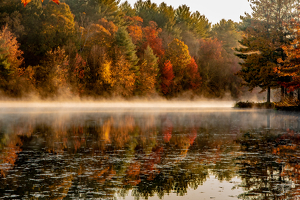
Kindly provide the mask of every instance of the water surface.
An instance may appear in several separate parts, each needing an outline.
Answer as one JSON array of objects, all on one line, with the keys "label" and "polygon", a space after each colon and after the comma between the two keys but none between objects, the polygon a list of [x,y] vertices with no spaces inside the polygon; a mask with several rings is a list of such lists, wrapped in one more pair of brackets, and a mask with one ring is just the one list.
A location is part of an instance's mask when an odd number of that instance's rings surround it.
[{"label": "water surface", "polygon": [[226,105],[218,106],[200,106],[196,104],[178,106],[162,104],[151,106],[141,103],[135,107],[131,104],[85,105],[60,104],[51,106],[44,104],[38,106],[13,104],[0,106],[0,199],[193,199],[299,199],[299,162],[300,154],[298,145],[300,141],[299,128],[299,114],[267,110],[251,110],[233,109]]}]

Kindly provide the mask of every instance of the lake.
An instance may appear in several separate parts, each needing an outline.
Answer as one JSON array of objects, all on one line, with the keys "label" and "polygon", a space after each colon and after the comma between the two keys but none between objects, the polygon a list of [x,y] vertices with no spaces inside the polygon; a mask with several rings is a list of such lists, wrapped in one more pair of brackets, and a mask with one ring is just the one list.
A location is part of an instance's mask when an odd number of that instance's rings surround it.
[{"label": "lake", "polygon": [[127,199],[211,199],[225,200],[244,199],[300,199],[300,147],[300,114],[296,112],[286,112],[273,110],[241,109],[231,108],[233,102],[190,102],[138,103],[88,103],[82,104],[68,103],[55,104],[21,103],[2,103],[0,107],[0,199]]}]

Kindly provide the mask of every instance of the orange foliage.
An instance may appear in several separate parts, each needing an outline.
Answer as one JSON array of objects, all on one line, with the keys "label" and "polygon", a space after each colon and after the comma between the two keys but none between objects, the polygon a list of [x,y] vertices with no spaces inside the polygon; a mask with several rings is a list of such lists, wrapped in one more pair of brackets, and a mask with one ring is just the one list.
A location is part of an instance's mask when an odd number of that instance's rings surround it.
[{"label": "orange foliage", "polygon": [[[32,1],[30,0],[21,0],[21,1],[24,5],[24,7],[30,2]],[[57,4],[59,4],[59,0],[51,0]],[[42,2],[45,0],[41,0]]]},{"label": "orange foliage", "polygon": [[127,26],[127,30],[129,34],[132,39],[132,41],[135,45],[141,40],[143,36],[142,25],[143,19],[137,16],[132,17],[126,16],[126,20],[131,24]]},{"label": "orange foliage", "polygon": [[143,20],[141,17],[137,16],[132,17],[128,16],[125,16],[125,20],[131,25],[135,25],[142,26]]},{"label": "orange foliage", "polygon": [[164,51],[162,45],[162,39],[158,37],[158,35],[162,30],[159,28],[157,28],[157,24],[155,22],[151,21],[150,21],[148,26],[144,28],[143,27],[144,38],[145,36],[145,41],[142,46],[142,50],[146,49],[148,45],[150,46],[156,56],[160,58],[164,55]]},{"label": "orange foliage", "polygon": [[141,40],[143,35],[142,34],[142,30],[141,26],[135,25],[130,25],[132,26],[128,26],[127,29],[129,34],[132,39],[132,41],[135,45],[136,44]]},{"label": "orange foliage", "polygon": [[281,58],[276,61],[281,64],[280,66],[275,68],[274,71],[281,77],[291,77],[292,79],[291,81],[285,82],[279,82],[279,84],[288,89],[288,92],[292,92],[296,89],[300,88],[300,49],[299,45],[300,39],[300,23],[292,19],[291,24],[292,29],[290,30],[296,34],[294,36],[295,38],[291,44],[282,46],[282,48],[287,57],[284,61]]},{"label": "orange foliage", "polygon": [[0,46],[4,48],[1,51],[2,54],[7,55],[7,61],[9,62],[11,70],[15,72],[16,72],[17,68],[22,64],[23,60],[22,56],[23,52],[20,50],[19,49],[19,45],[16,39],[10,31],[9,31],[7,26],[6,25],[0,33],[0,41],[3,41],[3,44]]},{"label": "orange foliage", "polygon": [[0,178],[1,176],[5,177],[8,170],[12,169],[17,159],[18,155],[18,153],[22,151],[21,147],[23,144],[20,138],[16,135],[15,136],[11,138],[7,145],[1,153],[0,156]]}]

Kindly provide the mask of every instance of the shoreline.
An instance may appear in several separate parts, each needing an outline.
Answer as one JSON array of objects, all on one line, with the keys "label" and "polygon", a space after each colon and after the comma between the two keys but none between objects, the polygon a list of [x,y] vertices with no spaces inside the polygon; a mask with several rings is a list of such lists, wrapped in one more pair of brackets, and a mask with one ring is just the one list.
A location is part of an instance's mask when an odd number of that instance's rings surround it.
[{"label": "shoreline", "polygon": [[271,109],[285,111],[300,111],[300,105],[280,105],[279,102],[271,102],[269,103],[265,102],[261,103],[255,102],[249,102],[247,101],[245,102],[240,101],[235,103],[234,108],[247,108],[264,109]]}]

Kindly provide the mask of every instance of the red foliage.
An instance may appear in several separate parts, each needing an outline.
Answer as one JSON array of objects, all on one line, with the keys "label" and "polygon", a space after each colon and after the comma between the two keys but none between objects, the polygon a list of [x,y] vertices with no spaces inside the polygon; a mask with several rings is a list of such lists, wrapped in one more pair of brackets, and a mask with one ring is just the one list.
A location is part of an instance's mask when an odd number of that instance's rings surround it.
[{"label": "red foliage", "polygon": [[168,59],[166,62],[165,60],[164,66],[162,72],[162,81],[161,88],[163,93],[166,94],[169,92],[169,87],[172,83],[172,81],[174,78],[175,77],[173,71],[173,67],[170,61]]},{"label": "red foliage", "polygon": [[157,28],[157,24],[155,22],[151,21],[150,21],[148,26],[144,28],[143,29],[143,33],[145,38],[145,42],[142,45],[142,51],[140,52],[144,52],[148,45],[150,46],[156,56],[160,58],[164,55],[164,51],[162,45],[162,39],[158,37],[158,35],[162,30],[159,28]]},{"label": "red foliage", "polygon": [[51,0],[54,2],[58,4],[59,6],[59,0]]},{"label": "red foliage", "polygon": [[201,78],[199,73],[198,71],[198,67],[197,63],[196,63],[194,58],[191,58],[190,64],[187,65],[187,69],[188,75],[190,79],[190,85],[192,90],[196,89],[200,87],[202,78]]},{"label": "red foliage", "polygon": [[[24,5],[24,7],[30,2],[32,1],[30,0],[21,0],[21,1]],[[59,0],[51,0],[54,2],[58,4],[59,4]],[[41,0],[42,2],[45,0]]]},{"label": "red foliage", "polygon": [[300,88],[300,82],[298,81],[292,80],[294,81],[288,82],[278,82],[279,84],[285,88],[287,88],[287,92],[289,93],[292,92],[297,89]]}]

